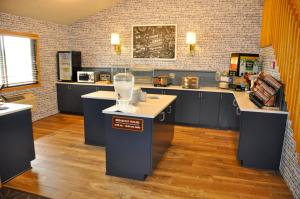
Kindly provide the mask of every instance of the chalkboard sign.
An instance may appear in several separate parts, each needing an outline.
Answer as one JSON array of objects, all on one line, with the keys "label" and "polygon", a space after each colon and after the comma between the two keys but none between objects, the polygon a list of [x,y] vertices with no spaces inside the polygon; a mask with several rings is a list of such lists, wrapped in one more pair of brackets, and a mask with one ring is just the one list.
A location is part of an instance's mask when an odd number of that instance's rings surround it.
[{"label": "chalkboard sign", "polygon": [[133,26],[133,53],[133,58],[160,59],[176,59],[176,25],[150,25],[148,26]]}]

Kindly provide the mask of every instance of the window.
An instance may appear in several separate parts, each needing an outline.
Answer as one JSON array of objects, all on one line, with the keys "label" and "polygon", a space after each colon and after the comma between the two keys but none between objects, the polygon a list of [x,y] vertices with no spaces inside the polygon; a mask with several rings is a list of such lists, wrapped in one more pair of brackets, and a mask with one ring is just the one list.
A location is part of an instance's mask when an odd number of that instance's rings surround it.
[{"label": "window", "polygon": [[4,84],[4,88],[28,85],[35,84],[39,84],[39,78],[38,63],[37,59],[38,51],[37,49],[38,45],[38,37],[37,35],[17,33],[13,34],[13,33],[6,34],[0,32],[0,84]]}]

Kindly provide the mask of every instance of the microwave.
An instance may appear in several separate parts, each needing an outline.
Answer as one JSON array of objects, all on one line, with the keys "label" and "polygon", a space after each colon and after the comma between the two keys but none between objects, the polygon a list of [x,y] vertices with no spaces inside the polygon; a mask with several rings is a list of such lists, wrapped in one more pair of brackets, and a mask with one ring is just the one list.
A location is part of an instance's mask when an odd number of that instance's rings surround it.
[{"label": "microwave", "polygon": [[78,71],[77,74],[77,82],[88,83],[94,83],[98,81],[99,81],[99,77],[100,73],[99,72],[91,71]]}]

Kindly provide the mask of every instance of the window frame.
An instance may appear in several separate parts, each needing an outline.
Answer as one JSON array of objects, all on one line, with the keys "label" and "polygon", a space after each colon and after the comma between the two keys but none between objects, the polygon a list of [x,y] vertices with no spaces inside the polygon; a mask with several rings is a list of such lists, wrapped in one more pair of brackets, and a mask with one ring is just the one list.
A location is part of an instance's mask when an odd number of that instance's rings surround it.
[{"label": "window frame", "polygon": [[19,37],[23,37],[32,39],[36,41],[36,61],[38,74],[37,79],[38,80],[37,83],[28,84],[24,85],[18,85],[10,87],[3,88],[1,91],[2,92],[14,91],[19,90],[29,89],[39,87],[41,87],[41,78],[40,73],[41,75],[40,66],[40,50],[39,35],[33,33],[23,32],[16,32],[8,30],[2,29],[0,29],[0,35],[12,36]]}]

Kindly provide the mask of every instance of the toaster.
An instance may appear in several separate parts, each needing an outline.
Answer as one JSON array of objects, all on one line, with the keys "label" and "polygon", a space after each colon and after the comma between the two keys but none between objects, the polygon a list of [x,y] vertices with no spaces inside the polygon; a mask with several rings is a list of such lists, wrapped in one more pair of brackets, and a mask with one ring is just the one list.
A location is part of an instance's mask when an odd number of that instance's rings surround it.
[{"label": "toaster", "polygon": [[153,78],[153,83],[155,87],[165,87],[171,84],[171,78],[170,80],[169,76],[158,76]]},{"label": "toaster", "polygon": [[111,83],[111,74],[109,73],[100,73],[100,81],[106,83]]},{"label": "toaster", "polygon": [[193,89],[198,89],[199,87],[199,77],[195,76],[185,76],[187,77],[182,77],[182,83],[181,81],[182,88]]}]

